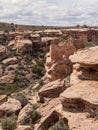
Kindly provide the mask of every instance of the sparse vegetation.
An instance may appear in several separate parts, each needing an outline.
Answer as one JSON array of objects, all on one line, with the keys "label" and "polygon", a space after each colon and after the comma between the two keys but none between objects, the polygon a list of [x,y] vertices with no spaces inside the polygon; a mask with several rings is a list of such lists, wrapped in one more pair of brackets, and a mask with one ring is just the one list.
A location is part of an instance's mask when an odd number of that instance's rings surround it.
[{"label": "sparse vegetation", "polygon": [[18,77],[14,77],[14,82],[19,82],[20,80],[20,78]]},{"label": "sparse vegetation", "polygon": [[86,45],[86,47],[92,47],[98,45],[98,43],[92,42],[87,42]]},{"label": "sparse vegetation", "polygon": [[43,76],[44,67],[38,64],[37,64],[32,67],[32,71],[35,75],[33,76],[38,79]]},{"label": "sparse vegetation", "polygon": [[7,95],[11,95],[13,93],[19,92],[20,89],[18,85],[16,84],[11,84],[13,85],[8,85],[4,86],[3,91],[2,89],[2,93],[6,94]]},{"label": "sparse vegetation", "polygon": [[33,125],[34,124],[38,121],[41,117],[40,113],[36,110],[33,110],[30,114]]},{"label": "sparse vegetation", "polygon": [[21,93],[18,93],[15,98],[20,101],[20,102],[22,105],[23,108],[28,102],[27,98]]},{"label": "sparse vegetation", "polygon": [[38,103],[37,105],[36,103],[32,105],[34,110],[36,110],[38,107]]},{"label": "sparse vegetation", "polygon": [[43,86],[44,85],[44,81],[42,79],[38,81],[39,85],[39,86]]},{"label": "sparse vegetation", "polygon": [[15,129],[17,124],[16,121],[16,116],[11,116],[13,117],[4,117],[6,118],[2,119],[1,124],[2,129],[5,130],[14,130]]}]

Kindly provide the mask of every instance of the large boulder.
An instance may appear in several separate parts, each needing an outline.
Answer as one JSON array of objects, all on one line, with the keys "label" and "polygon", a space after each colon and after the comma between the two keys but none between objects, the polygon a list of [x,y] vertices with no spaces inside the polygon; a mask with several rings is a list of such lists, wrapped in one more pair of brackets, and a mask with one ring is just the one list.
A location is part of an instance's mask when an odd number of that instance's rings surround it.
[{"label": "large boulder", "polygon": [[98,106],[98,90],[97,85],[98,87],[98,82],[94,82],[90,81],[92,82],[88,81],[90,82],[86,82],[79,84],[78,84],[74,86],[72,86],[65,91],[60,95],[61,99],[61,101],[65,110],[67,109],[72,111],[74,110],[78,112],[81,111],[86,111],[91,112],[97,108]]},{"label": "large boulder", "polygon": [[73,68],[73,73],[71,75],[71,81],[73,82],[75,81],[74,78],[76,79],[76,77],[78,82],[78,78],[80,80],[98,80],[98,55],[97,57],[98,50],[98,46],[94,46],[96,47],[87,48],[76,52],[74,55],[70,56],[70,60],[74,63],[72,64],[75,64]]},{"label": "large boulder", "polygon": [[85,64],[85,67],[90,67],[94,66],[96,70],[98,67],[98,66],[96,66],[98,63],[98,46],[94,46],[96,47],[86,48],[84,49],[76,52],[74,55],[70,56],[70,60],[74,63],[78,63],[82,65],[80,66],[84,66]]},{"label": "large boulder", "polygon": [[0,116],[1,114],[0,118],[4,116],[6,114],[11,114],[9,115],[13,114],[16,114],[18,111],[19,113],[19,111],[21,108],[21,104],[18,100],[10,98],[8,98],[8,100],[2,104],[0,106]]},{"label": "large boulder", "polygon": [[42,97],[54,98],[59,97],[59,94],[63,92],[68,86],[69,88],[69,81],[67,80],[59,80],[61,79],[54,81],[50,82],[42,87],[39,91],[39,96]]}]

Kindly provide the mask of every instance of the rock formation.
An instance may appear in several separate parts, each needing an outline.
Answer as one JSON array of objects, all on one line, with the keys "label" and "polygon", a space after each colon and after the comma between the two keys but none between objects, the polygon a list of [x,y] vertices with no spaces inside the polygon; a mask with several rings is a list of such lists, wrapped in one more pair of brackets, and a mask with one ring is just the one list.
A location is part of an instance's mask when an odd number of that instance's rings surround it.
[{"label": "rock formation", "polygon": [[50,47],[50,53],[51,54],[47,55],[46,65],[46,69],[47,73],[46,76],[51,80],[55,80],[61,78],[63,78],[70,74],[72,70],[72,65],[69,60],[69,58],[68,60],[69,56],[73,54],[76,50],[76,49],[71,40],[71,38],[69,42],[71,43],[66,43],[62,45],[63,44],[58,45],[52,44]]}]

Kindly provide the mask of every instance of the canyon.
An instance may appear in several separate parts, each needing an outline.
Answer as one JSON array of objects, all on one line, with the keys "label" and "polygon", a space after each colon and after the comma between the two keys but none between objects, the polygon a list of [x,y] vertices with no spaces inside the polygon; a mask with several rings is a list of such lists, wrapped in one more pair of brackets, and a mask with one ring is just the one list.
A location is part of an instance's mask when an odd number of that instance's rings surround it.
[{"label": "canyon", "polygon": [[15,32],[9,32],[9,33],[1,31],[0,34],[0,97],[0,122],[6,118],[17,116],[16,125],[17,123],[17,128],[14,130],[55,130],[57,127],[57,123],[61,127],[60,125],[63,124],[65,130],[98,130],[98,45],[98,29],[94,28],[73,28],[71,29],[52,29],[33,31],[34,32],[22,30]]}]

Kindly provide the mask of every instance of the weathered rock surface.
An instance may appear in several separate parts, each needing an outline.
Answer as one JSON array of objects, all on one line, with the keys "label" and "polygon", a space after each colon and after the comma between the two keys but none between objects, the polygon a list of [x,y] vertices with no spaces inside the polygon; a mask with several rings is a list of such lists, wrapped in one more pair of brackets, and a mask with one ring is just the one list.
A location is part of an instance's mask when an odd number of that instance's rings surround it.
[{"label": "weathered rock surface", "polygon": [[8,97],[5,95],[0,95],[0,105],[7,101]]},{"label": "weathered rock surface", "polygon": [[17,42],[16,41],[15,47],[17,51],[17,52],[22,53],[26,53],[31,51],[32,49],[32,44],[31,40],[23,39],[25,40],[21,40]]},{"label": "weathered rock surface", "polygon": [[72,86],[65,91],[60,95],[61,97],[61,101],[63,105],[64,108],[70,110],[83,111],[87,111],[91,112],[91,111],[96,109],[98,106],[98,82],[88,81],[90,82],[86,82],[79,84],[75,85],[77,86]]},{"label": "weathered rock surface", "polygon": [[14,130],[31,130],[33,129],[29,126],[23,125],[19,125],[16,127],[18,128]]},{"label": "weathered rock surface", "polygon": [[3,64],[8,66],[9,65],[13,65],[17,63],[18,61],[16,57],[12,57],[14,58],[9,58],[2,61]]},{"label": "weathered rock surface", "polygon": [[62,111],[62,115],[66,118],[68,119],[68,124],[70,129],[73,130],[97,130],[98,128],[98,122],[94,120],[96,119],[93,118],[87,118],[88,114],[89,113],[84,112],[86,113],[78,112],[74,112]]},{"label": "weathered rock surface", "polygon": [[69,88],[69,81],[67,80],[59,80],[61,79],[57,80],[52,82],[50,82],[42,87],[39,91],[40,92],[38,92],[40,97],[44,97],[53,98],[59,97],[59,94],[63,92],[68,86]]},{"label": "weathered rock surface", "polygon": [[29,120],[29,114],[33,109],[32,105],[28,104],[19,112],[18,119],[17,123],[23,125],[25,125],[25,122],[28,118]]},{"label": "weathered rock surface", "polygon": [[21,104],[18,100],[10,98],[8,98],[8,100],[1,105],[0,106],[0,113],[1,117],[0,118],[4,116],[6,114],[14,114],[18,112],[19,112],[19,111],[21,108]]},{"label": "weathered rock surface", "polygon": [[80,66],[85,65],[85,69],[87,65],[87,67],[95,66],[98,67],[96,66],[98,63],[98,46],[94,46],[96,47],[87,48],[83,50],[77,51],[74,55],[70,56],[70,60],[74,63],[78,63],[82,65]]},{"label": "weathered rock surface", "polygon": [[7,58],[8,54],[8,52],[5,46],[0,45],[0,61],[4,59],[5,58]]},{"label": "weathered rock surface", "polygon": [[1,77],[0,78],[0,84],[10,84],[14,82],[14,80],[15,74],[11,73],[8,74]]},{"label": "weathered rock surface", "polygon": [[35,130],[42,130],[49,129],[50,126],[57,121],[58,121],[61,115],[59,115],[58,110],[61,109],[61,106],[59,98],[55,98],[55,99],[47,101],[45,104],[41,105],[38,109],[39,112],[41,113],[42,117],[40,121],[36,126],[35,124]]},{"label": "weathered rock surface", "polygon": [[24,37],[22,36],[16,36],[15,40],[11,41],[10,41],[8,46],[13,46],[13,48],[17,50],[18,53],[26,53],[32,51],[32,41],[29,39],[24,39]]}]

